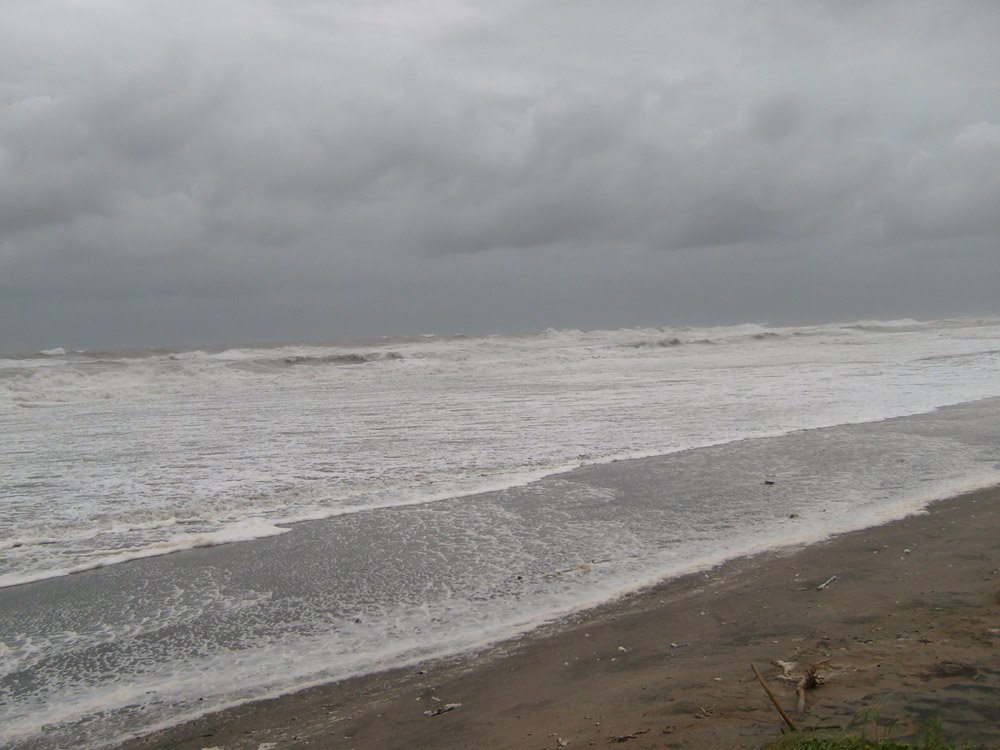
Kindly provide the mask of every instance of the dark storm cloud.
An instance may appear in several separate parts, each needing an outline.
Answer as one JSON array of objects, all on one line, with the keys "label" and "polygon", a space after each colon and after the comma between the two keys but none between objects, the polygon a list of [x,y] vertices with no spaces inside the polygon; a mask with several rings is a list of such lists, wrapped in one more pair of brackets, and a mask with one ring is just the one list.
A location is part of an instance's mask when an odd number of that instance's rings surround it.
[{"label": "dark storm cloud", "polygon": [[[754,311],[751,302],[727,310],[728,292],[712,300],[714,317],[855,316],[871,313],[874,294],[829,271],[831,265],[877,274],[906,263],[908,283],[933,285],[940,259],[981,253],[1000,232],[1000,89],[987,64],[1000,50],[991,32],[1000,12],[989,3],[828,3],[554,4],[510,1],[485,9],[463,3],[257,2],[241,4],[150,4],[142,13],[110,3],[79,7],[69,2],[15,4],[0,11],[0,39],[9,59],[0,82],[0,305],[17,326],[0,331],[10,343],[67,334],[87,339],[85,324],[30,326],[35,313],[54,299],[160,301],[163,320],[145,338],[161,336],[186,299],[224,310],[228,299],[256,300],[210,336],[321,335],[308,321],[352,317],[354,328],[390,332],[409,325],[497,327],[572,324],[574,310],[592,326],[590,293],[612,292],[623,316],[607,315],[608,326],[677,314],[683,275],[710,288],[737,289],[748,277],[747,267],[809,287],[828,279],[842,310],[814,309],[793,294]],[[478,307],[497,283],[517,290],[535,317]],[[889,291],[887,312],[911,315],[912,295]],[[951,312],[980,311],[988,301],[972,290]],[[267,322],[297,316],[279,331]],[[279,300],[296,300],[291,315]]]}]

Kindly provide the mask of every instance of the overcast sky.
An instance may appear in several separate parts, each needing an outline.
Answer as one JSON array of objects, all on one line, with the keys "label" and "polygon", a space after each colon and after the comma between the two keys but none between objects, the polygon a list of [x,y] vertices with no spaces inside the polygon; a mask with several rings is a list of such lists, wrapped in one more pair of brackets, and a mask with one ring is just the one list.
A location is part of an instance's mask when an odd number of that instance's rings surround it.
[{"label": "overcast sky", "polygon": [[356,335],[743,322],[782,322],[1000,314],[1000,2],[707,1],[411,0],[4,0],[0,5],[0,350],[330,339]]}]

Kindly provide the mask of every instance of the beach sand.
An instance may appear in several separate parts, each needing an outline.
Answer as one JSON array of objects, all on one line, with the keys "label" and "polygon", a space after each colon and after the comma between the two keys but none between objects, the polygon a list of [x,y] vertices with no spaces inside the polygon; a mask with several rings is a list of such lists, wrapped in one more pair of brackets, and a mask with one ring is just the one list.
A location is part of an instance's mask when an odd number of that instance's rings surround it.
[{"label": "beach sand", "polygon": [[[782,722],[750,670],[756,664],[799,728],[843,727],[865,711],[876,710],[882,722],[894,721],[893,736],[904,737],[919,731],[926,719],[939,719],[946,737],[957,742],[1000,746],[1000,488],[935,503],[924,513],[813,545],[735,560],[706,572],[674,579],[482,652],[328,685],[228,710],[125,743],[124,748],[474,748],[626,747],[631,748],[755,748],[781,735]],[[825,659],[822,684],[808,693],[805,712],[797,712],[794,682],[781,680],[777,660],[806,664]],[[450,704],[462,704],[438,715],[425,715]]]}]

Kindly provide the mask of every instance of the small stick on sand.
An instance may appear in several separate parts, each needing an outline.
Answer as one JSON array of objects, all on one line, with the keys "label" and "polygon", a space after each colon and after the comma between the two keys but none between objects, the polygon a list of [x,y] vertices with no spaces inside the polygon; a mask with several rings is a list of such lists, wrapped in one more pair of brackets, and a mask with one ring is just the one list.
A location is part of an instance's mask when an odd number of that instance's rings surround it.
[{"label": "small stick on sand", "polygon": [[778,701],[766,683],[755,665],[751,662],[751,667],[757,679],[779,714],[782,719],[789,728],[793,731],[798,731],[795,725],[780,705]]},{"label": "small stick on sand", "polygon": [[429,717],[434,717],[461,707],[462,703],[449,703],[432,710],[424,711],[422,715]]}]

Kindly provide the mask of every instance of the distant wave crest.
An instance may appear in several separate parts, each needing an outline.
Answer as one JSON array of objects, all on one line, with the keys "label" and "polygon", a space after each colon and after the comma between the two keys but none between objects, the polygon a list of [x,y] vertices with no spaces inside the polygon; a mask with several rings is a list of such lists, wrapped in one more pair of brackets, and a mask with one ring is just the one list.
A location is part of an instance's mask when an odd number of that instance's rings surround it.
[{"label": "distant wave crest", "polygon": [[324,365],[328,364],[339,365],[350,365],[365,364],[382,361],[399,360],[403,359],[403,355],[394,351],[384,352],[358,353],[335,354],[320,356],[292,355],[284,357],[280,361],[285,365],[293,366],[298,365]]}]

